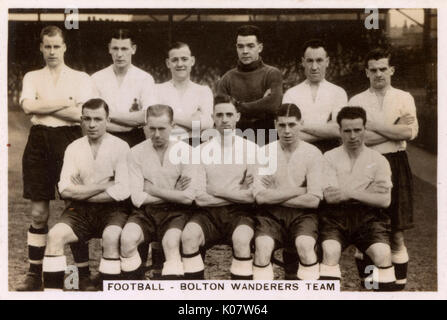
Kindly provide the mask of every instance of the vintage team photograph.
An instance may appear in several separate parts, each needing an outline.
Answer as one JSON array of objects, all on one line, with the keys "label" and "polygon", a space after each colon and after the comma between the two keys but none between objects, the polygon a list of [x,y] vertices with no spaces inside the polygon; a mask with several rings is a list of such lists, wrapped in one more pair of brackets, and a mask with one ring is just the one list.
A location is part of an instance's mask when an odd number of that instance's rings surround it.
[{"label": "vintage team photograph", "polygon": [[437,249],[438,60],[437,9],[304,8],[296,7],[267,9],[215,8],[9,8],[7,25],[8,241],[7,263],[9,292],[66,291],[105,292],[103,281],[274,280],[339,281],[341,292],[438,292]]}]

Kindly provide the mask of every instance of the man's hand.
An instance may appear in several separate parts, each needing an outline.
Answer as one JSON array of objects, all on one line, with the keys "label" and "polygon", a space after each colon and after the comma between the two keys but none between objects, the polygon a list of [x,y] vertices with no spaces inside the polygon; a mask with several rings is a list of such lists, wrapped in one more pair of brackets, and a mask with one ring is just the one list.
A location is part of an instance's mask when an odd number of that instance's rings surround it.
[{"label": "man's hand", "polygon": [[339,188],[331,187],[327,187],[323,192],[324,197],[328,203],[332,204],[336,204],[345,201],[349,200],[349,196],[346,190]]},{"label": "man's hand", "polygon": [[189,186],[191,182],[191,178],[186,176],[180,176],[177,181],[174,189],[179,191],[183,191],[187,189]]},{"label": "man's hand", "polygon": [[153,190],[154,185],[151,181],[147,180],[145,180],[144,183],[143,191],[149,194],[151,194],[152,188]]},{"label": "man's hand", "polygon": [[366,189],[367,192],[374,193],[380,193],[385,194],[389,192],[389,187],[387,187],[385,182],[383,181],[374,181],[376,182],[372,182]]},{"label": "man's hand", "polygon": [[261,182],[266,189],[276,189],[277,187],[277,185],[275,177],[272,175],[266,175],[261,178]]},{"label": "man's hand", "polygon": [[70,177],[71,181],[74,185],[83,185],[83,182],[79,174],[78,174],[74,176],[72,176]]},{"label": "man's hand", "polygon": [[395,123],[395,124],[402,125],[410,125],[414,123],[416,119],[414,119],[416,118],[408,113],[407,113],[402,116],[398,118],[398,119]]},{"label": "man's hand", "polygon": [[239,183],[241,187],[239,188],[242,190],[246,190],[250,187],[254,180],[252,173],[247,175],[247,170],[244,171],[244,175],[243,177]]}]

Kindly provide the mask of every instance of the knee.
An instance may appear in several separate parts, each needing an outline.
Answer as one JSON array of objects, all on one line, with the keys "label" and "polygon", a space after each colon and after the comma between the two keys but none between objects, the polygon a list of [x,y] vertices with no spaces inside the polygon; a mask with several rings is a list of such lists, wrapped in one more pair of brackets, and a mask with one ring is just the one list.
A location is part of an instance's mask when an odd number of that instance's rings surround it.
[{"label": "knee", "polygon": [[366,252],[371,258],[375,265],[379,267],[387,267],[391,265],[391,249],[389,245],[384,243],[377,243],[372,245],[371,245]]},{"label": "knee", "polygon": [[248,226],[243,225],[236,228],[232,235],[232,242],[233,248],[235,252],[249,250],[251,241],[253,238],[254,232],[252,228]]},{"label": "knee", "polygon": [[66,233],[62,227],[61,229],[57,223],[49,232],[48,234],[47,245],[46,253],[50,255],[53,254],[57,254],[58,251],[63,251],[64,246],[67,242],[67,237]]},{"label": "knee", "polygon": [[137,231],[130,228],[125,227],[122,231],[120,237],[120,250],[121,256],[126,257],[132,256],[132,254],[136,251],[141,238],[141,234]]},{"label": "knee", "polygon": [[164,236],[162,240],[162,245],[164,250],[167,251],[178,250],[180,245],[181,235],[180,233],[167,232]]},{"label": "knee", "polygon": [[271,237],[267,236],[258,236],[260,237],[256,237],[255,242],[255,263],[260,266],[264,266],[270,263],[271,257],[271,255],[274,249],[274,241]]},{"label": "knee", "polygon": [[403,247],[405,246],[404,241],[404,235],[402,231],[400,231],[393,233],[391,236],[391,245],[395,251],[399,250]]},{"label": "knee", "polygon": [[120,227],[116,226],[111,226],[113,227],[107,227],[104,231],[102,235],[102,245],[104,250],[117,250],[119,247],[120,237],[122,229]]},{"label": "knee", "polygon": [[300,236],[296,238],[295,243],[298,253],[301,258],[302,259],[311,256],[315,255],[315,248],[316,240],[313,238],[309,236]]},{"label": "knee", "polygon": [[44,227],[47,223],[49,214],[49,210],[48,205],[44,204],[33,204],[32,207],[31,212],[32,222],[40,227]]},{"label": "knee", "polygon": [[202,231],[200,226],[194,223],[190,223],[192,224],[187,224],[184,229],[181,236],[181,240],[183,249],[188,253],[191,253],[191,251],[197,251],[201,243],[201,239]]},{"label": "knee", "polygon": [[341,244],[334,240],[327,240],[322,243],[323,257],[323,263],[327,265],[334,265],[338,264],[340,259],[341,253]]}]

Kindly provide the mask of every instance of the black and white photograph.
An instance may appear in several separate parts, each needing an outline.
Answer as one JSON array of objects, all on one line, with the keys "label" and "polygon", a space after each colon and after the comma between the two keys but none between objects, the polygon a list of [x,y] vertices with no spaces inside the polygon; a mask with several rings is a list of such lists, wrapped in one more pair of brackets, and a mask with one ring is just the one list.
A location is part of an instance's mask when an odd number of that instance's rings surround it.
[{"label": "black and white photograph", "polygon": [[1,195],[3,204],[1,219],[1,277],[6,280],[0,298],[48,299],[83,292],[85,297],[126,299],[147,289],[145,299],[189,299],[196,294],[205,299],[245,298],[286,299],[306,299],[306,295],[322,295],[326,299],[341,299],[345,293],[355,293],[359,299],[377,296],[395,299],[428,293],[446,298],[443,260],[446,241],[441,231],[445,223],[438,200],[442,177],[437,165],[443,136],[438,133],[438,17],[442,8],[414,1],[408,6],[398,2],[365,7],[351,2],[321,6],[314,1],[238,2],[194,5],[115,1],[76,7],[57,2],[3,7],[6,29],[2,31],[2,94],[7,110],[2,127]]}]

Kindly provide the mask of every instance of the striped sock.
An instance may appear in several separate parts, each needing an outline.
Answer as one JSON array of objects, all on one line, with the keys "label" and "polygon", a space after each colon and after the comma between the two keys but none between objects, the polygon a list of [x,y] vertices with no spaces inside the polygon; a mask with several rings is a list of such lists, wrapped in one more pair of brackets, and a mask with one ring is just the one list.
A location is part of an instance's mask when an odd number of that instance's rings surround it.
[{"label": "striped sock", "polygon": [[340,280],[341,278],[341,272],[339,264],[332,266],[326,265],[322,263],[320,263],[320,269],[319,273],[320,275],[319,280]]},{"label": "striped sock", "polygon": [[30,262],[29,268],[29,272],[39,275],[42,275],[42,265],[46,244],[47,239],[48,227],[45,227],[40,229],[36,229],[30,226],[27,236],[28,250],[29,264]]},{"label": "striped sock", "polygon": [[307,265],[300,262],[299,265],[297,275],[298,280],[318,280],[319,278],[319,265],[318,260],[316,263],[310,264]]},{"label": "striped sock", "polygon": [[66,266],[66,256],[64,255],[57,256],[45,255],[43,262],[44,291],[62,291],[64,284],[64,277]]},{"label": "striped sock", "polygon": [[79,242],[71,243],[70,245],[71,251],[80,276],[84,276],[86,277],[90,275],[89,264],[89,253],[88,242],[83,242],[77,241]]},{"label": "striped sock", "polygon": [[298,269],[299,261],[299,257],[297,251],[295,247],[290,248],[289,246],[288,248],[284,248],[282,253],[284,265],[285,279],[288,280],[297,280],[296,276]]},{"label": "striped sock", "polygon": [[395,289],[395,281],[396,283],[395,271],[394,266],[389,266],[387,267],[378,267],[378,289],[374,290],[376,291],[394,291]]},{"label": "striped sock", "polygon": [[270,262],[268,265],[264,266],[260,266],[253,263],[253,280],[274,280],[274,274],[272,265]]},{"label": "striped sock", "polygon": [[200,251],[190,254],[182,254],[182,258],[184,270],[184,273],[185,279],[192,280],[204,280],[204,263],[201,256]]},{"label": "striped sock", "polygon": [[99,267],[99,271],[101,275],[102,280],[118,280],[120,279],[121,271],[121,262],[119,258],[108,258],[102,257],[100,263]]},{"label": "striped sock", "polygon": [[363,253],[356,248],[356,251],[354,255],[357,268],[359,277],[360,278],[362,287],[365,287],[365,280],[370,274],[366,272],[366,268],[369,266],[373,266],[374,264],[370,257],[366,254]]},{"label": "striped sock", "polygon": [[237,257],[233,255],[232,263],[230,268],[231,278],[233,280],[253,280],[253,261],[251,257],[245,257],[243,258]]},{"label": "striped sock", "polygon": [[396,289],[399,290],[403,290],[406,284],[407,280],[407,274],[409,257],[408,254],[407,249],[405,246],[400,250],[396,251],[392,251],[392,261],[394,266],[396,279]]},{"label": "striped sock", "polygon": [[121,267],[123,278],[126,280],[144,280],[144,272],[142,266],[142,261],[138,251],[133,256],[129,257],[120,257],[121,263]]}]

